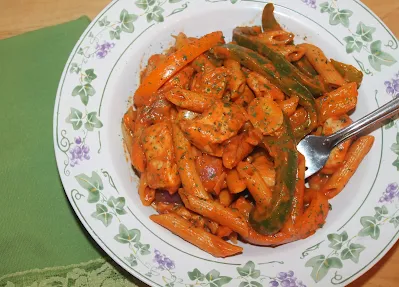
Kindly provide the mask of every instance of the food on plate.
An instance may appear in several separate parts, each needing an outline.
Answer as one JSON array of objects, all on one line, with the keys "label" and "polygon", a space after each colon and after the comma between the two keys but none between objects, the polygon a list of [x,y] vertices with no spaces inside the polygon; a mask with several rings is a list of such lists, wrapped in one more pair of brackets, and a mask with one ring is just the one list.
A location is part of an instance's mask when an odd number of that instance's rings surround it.
[{"label": "food on plate", "polygon": [[324,168],[305,182],[305,159],[296,149],[297,143],[308,134],[329,135],[352,123],[348,115],[356,106],[363,74],[354,67],[328,58],[320,48],[310,43],[294,44],[294,34],[283,29],[275,19],[273,4],[266,4],[262,17],[262,27],[235,27],[232,42],[225,43],[222,32],[216,31],[195,39],[180,32],[175,38],[177,43],[163,54],[152,55],[141,75],[141,82],[134,95],[134,105],[128,109],[122,121],[124,139],[133,166],[140,178],[138,193],[143,205],[153,207],[159,214],[149,217],[155,222],[196,246],[216,257],[226,257],[241,253],[243,248],[235,245],[238,239],[256,245],[275,246],[306,238],[323,226],[329,211],[329,200],[340,193],[373,145],[374,137],[366,136],[344,142],[333,150]]}]

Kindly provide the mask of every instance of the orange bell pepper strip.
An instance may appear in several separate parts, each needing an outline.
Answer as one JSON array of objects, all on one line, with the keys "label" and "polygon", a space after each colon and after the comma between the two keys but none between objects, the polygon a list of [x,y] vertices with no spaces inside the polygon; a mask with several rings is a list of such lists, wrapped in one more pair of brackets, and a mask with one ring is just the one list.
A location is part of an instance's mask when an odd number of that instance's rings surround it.
[{"label": "orange bell pepper strip", "polygon": [[149,104],[151,96],[166,82],[173,76],[188,64],[200,55],[216,45],[224,43],[222,31],[217,31],[208,34],[200,38],[188,43],[168,57],[164,62],[159,65],[145,78],[136,91],[134,97],[134,104],[138,107]]}]

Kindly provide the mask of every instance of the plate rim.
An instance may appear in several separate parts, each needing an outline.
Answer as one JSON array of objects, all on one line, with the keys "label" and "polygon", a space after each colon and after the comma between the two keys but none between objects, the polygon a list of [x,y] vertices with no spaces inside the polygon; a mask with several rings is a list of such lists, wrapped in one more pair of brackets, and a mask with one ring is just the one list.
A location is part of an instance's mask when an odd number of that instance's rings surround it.
[{"label": "plate rim", "polygon": [[[131,268],[112,251],[101,239],[86,221],[85,217],[81,213],[76,204],[72,204],[73,199],[72,194],[68,194],[62,173],[63,169],[61,165],[62,160],[56,148],[59,143],[58,138],[58,121],[59,107],[61,99],[61,94],[63,83],[68,73],[69,67],[79,47],[85,39],[90,31],[97,23],[102,16],[117,3],[121,0],[113,0],[94,18],[82,34],[72,50],[67,60],[62,73],[57,90],[54,107],[53,122],[53,131],[54,151],[57,163],[57,166],[64,189],[64,191],[68,198],[69,203],[78,217],[81,223],[100,247],[115,261],[128,272],[137,278],[149,285],[154,284],[157,286],[162,286],[157,283],[144,276],[142,273]],[[348,281],[351,283],[363,275],[369,270],[380,260],[381,260],[399,239],[399,229],[395,234],[380,252],[360,270],[341,283]],[[365,10],[371,14],[379,23],[393,38],[397,39],[390,29],[386,25],[375,13],[362,2],[357,0],[353,0],[353,2],[357,3]],[[210,261],[216,263],[220,263],[222,262]],[[198,259],[205,260],[203,257]],[[115,63],[115,67],[119,60]],[[111,252],[114,256],[110,255]],[[349,219],[346,225],[351,219]],[[131,42],[128,46],[132,44]]]}]

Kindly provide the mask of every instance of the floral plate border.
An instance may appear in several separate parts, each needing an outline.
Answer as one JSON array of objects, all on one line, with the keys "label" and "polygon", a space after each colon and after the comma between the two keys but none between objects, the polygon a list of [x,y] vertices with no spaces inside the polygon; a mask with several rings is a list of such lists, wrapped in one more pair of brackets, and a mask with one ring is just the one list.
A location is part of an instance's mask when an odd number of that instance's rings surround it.
[{"label": "floral plate border", "polygon": [[[189,264],[184,267],[171,257],[149,244],[148,230],[126,203],[125,197],[119,191],[110,172],[100,168],[87,169],[85,164],[101,159],[102,144],[101,133],[104,126],[101,116],[101,109],[105,88],[109,78],[94,67],[113,54],[123,54],[127,47],[151,27],[187,10],[201,2],[205,5],[246,5],[259,3],[259,7],[268,1],[256,0],[204,0],[192,2],[181,0],[139,0],[135,1],[115,0],[95,19],[76,45],[68,61],[61,79],[56,101],[54,116],[54,139],[57,161],[63,183],[69,199],[78,216],[91,235],[108,254],[125,269],[149,284],[156,286],[238,286],[304,286],[321,282],[322,286],[346,284],[362,274],[386,252],[397,241],[399,221],[398,211],[399,191],[394,166],[399,172],[399,122],[392,120],[381,131],[381,140],[393,141],[389,149],[382,143],[380,163],[394,153],[397,157],[388,168],[386,163],[383,168],[392,169],[392,179],[385,191],[381,192],[370,212],[371,202],[365,203],[371,193],[375,195],[378,191],[372,188],[382,186],[375,183],[380,176],[378,172],[369,193],[355,213],[337,232],[328,234],[325,239],[304,250],[298,257],[301,267],[295,272],[283,266],[284,261],[256,262],[250,260],[239,263],[227,263],[211,260],[213,266]],[[359,1],[331,1],[318,3],[314,0],[297,0],[296,5],[287,0],[275,1],[276,9],[290,10],[312,21],[334,36],[369,78],[381,82],[375,92],[376,103],[389,100],[388,95],[395,97],[399,95],[398,46],[397,40],[385,25]],[[370,262],[360,261],[370,240],[378,240],[384,232],[392,235],[379,253],[367,257]],[[113,239],[119,246],[109,246],[103,233],[112,229]],[[355,226],[356,219],[358,223],[357,233],[341,230],[351,221]],[[356,271],[349,275],[339,273],[347,266]],[[362,14],[361,21],[352,21],[354,12]],[[111,59],[115,65],[119,61],[120,57]],[[73,98],[66,100],[67,106],[60,104],[67,97]],[[194,261],[204,259],[194,256]],[[393,79],[385,79],[390,73]],[[368,19],[370,23],[365,24],[363,19]]]}]

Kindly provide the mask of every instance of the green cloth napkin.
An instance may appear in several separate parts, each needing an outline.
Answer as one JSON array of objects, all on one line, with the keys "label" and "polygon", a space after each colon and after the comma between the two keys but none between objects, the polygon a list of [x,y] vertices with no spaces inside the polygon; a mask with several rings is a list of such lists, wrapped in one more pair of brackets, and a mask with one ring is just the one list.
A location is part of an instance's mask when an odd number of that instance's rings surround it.
[{"label": "green cloth napkin", "polygon": [[53,146],[53,109],[58,83],[64,66],[73,47],[90,21],[86,16],[68,23],[43,29],[0,41],[0,210],[0,286],[128,286],[146,286],[125,272],[109,259],[85,231],[72,210],[66,197],[57,170]]}]

